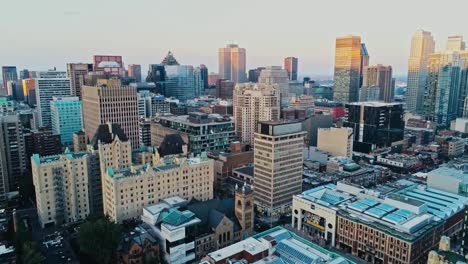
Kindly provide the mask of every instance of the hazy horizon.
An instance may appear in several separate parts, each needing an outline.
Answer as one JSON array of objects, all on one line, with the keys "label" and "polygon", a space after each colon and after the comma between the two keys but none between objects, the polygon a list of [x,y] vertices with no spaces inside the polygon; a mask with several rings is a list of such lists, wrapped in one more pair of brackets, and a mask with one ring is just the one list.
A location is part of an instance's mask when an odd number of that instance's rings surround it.
[{"label": "hazy horizon", "polygon": [[[468,29],[462,21],[468,2],[452,0],[446,1],[442,6],[440,1],[407,1],[397,0],[384,4],[379,1],[361,0],[358,5],[356,1],[335,0],[319,2],[302,0],[292,1],[267,1],[263,0],[230,2],[221,0],[185,1],[181,0],[161,1],[141,0],[137,1],[109,0],[94,1],[86,0],[75,2],[59,0],[29,1],[28,8],[24,8],[24,1],[8,1],[2,4],[3,13],[0,19],[0,34],[3,40],[0,52],[0,65],[15,65],[19,69],[45,70],[55,67],[64,71],[68,62],[92,62],[92,56],[96,54],[123,55],[124,64],[142,64],[142,72],[146,73],[148,64],[161,62],[169,49],[181,64],[197,65],[206,64],[210,72],[217,72],[217,49],[233,41],[247,50],[247,69],[269,65],[282,65],[283,57],[294,56],[299,58],[299,75],[333,76],[335,37],[348,35],[360,35],[370,54],[370,64],[386,64],[392,66],[396,75],[406,75],[411,36],[418,29],[430,30],[435,38],[437,51],[444,49],[448,35],[463,35],[468,39]],[[452,8],[446,12],[440,12],[440,6]]]}]

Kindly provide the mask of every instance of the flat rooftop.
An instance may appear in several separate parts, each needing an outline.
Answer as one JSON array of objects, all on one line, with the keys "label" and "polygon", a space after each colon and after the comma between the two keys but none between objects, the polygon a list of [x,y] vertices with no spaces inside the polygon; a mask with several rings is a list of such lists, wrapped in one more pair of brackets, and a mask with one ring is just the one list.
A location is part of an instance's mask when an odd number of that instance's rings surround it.
[{"label": "flat rooftop", "polygon": [[363,106],[378,107],[389,106],[402,105],[402,103],[395,102],[391,103],[388,103],[375,101],[373,102],[357,102],[347,103],[347,105],[358,105]]}]

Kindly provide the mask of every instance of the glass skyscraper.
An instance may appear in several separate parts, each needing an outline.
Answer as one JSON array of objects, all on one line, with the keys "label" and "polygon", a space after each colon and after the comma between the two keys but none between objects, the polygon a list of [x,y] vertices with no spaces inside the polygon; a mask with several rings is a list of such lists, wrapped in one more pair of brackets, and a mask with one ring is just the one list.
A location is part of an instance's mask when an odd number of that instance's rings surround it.
[{"label": "glass skyscraper", "polygon": [[82,130],[82,103],[78,97],[54,97],[50,103],[51,112],[52,130],[54,134],[61,134],[61,143],[65,145],[73,143],[73,133]]},{"label": "glass skyscraper", "polygon": [[335,59],[334,82],[334,100],[342,102],[355,102],[359,101],[360,70],[361,66],[361,40],[360,36],[348,36],[346,37],[338,37],[336,40]]},{"label": "glass skyscraper", "polygon": [[174,97],[182,101],[185,101],[189,99],[192,99],[200,95],[203,89],[203,82],[201,76],[200,71],[194,69],[194,67],[190,65],[166,65],[165,68],[166,76],[165,87],[165,91],[164,93],[166,97]]}]

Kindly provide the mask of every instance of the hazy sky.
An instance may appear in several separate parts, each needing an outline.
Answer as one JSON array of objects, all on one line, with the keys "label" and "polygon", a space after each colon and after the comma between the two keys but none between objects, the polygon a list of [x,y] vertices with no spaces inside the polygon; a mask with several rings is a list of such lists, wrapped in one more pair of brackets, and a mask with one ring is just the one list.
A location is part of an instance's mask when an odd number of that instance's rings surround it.
[{"label": "hazy sky", "polygon": [[181,64],[206,64],[210,71],[217,72],[217,49],[232,41],[247,49],[247,68],[268,65],[281,65],[285,56],[298,56],[300,74],[333,74],[335,37],[352,34],[361,36],[369,51],[371,64],[391,64],[397,74],[406,74],[411,34],[418,29],[430,30],[435,37],[437,49],[445,48],[447,36],[456,34],[468,37],[467,0],[268,0],[71,0],[0,0],[0,65],[16,65],[19,69],[44,70],[55,66],[59,69],[65,69],[66,62],[91,62],[93,54],[107,54],[122,55],[126,64],[142,64],[142,70],[146,72],[149,63],[159,63],[170,49]]}]

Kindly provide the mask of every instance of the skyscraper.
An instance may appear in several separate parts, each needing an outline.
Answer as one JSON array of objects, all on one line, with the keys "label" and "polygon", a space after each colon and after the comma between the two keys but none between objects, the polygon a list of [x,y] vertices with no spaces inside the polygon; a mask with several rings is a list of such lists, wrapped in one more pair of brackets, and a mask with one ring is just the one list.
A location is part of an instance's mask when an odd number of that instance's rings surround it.
[{"label": "skyscraper", "polygon": [[138,104],[136,88],[128,86],[122,86],[116,83],[105,80],[100,80],[102,85],[107,81],[107,85],[95,86],[83,86],[82,92],[83,118],[85,132],[89,140],[93,138],[99,126],[108,122],[115,123],[120,125],[131,142],[132,147],[136,148],[139,144],[138,133]]},{"label": "skyscraper", "polygon": [[447,46],[447,51],[464,51],[465,49],[465,43],[463,40],[463,36],[450,36],[448,37]]},{"label": "skyscraper", "polygon": [[434,53],[435,43],[433,38],[430,32],[419,30],[413,34],[410,55],[408,66],[408,72],[407,89],[405,97],[406,105],[406,111],[417,113],[421,113],[423,110],[423,101],[426,82],[429,54]]},{"label": "skyscraper", "polygon": [[203,93],[204,91],[204,90],[209,88],[208,79],[208,69],[205,64],[201,64],[199,68],[200,73],[202,82],[203,84]]},{"label": "skyscraper", "polygon": [[284,59],[284,68],[286,71],[288,75],[289,80],[294,81],[298,80],[297,79],[298,67],[298,58],[294,57],[288,57]]},{"label": "skyscraper", "polygon": [[247,81],[246,74],[246,51],[244,48],[240,48],[237,44],[229,44],[224,48],[219,48],[218,52],[219,78],[226,79],[230,80],[236,83],[241,83]]},{"label": "skyscraper", "polygon": [[6,91],[8,81],[17,81],[18,79],[17,70],[16,66],[2,66],[2,71],[3,89],[5,89]]},{"label": "skyscraper", "polygon": [[82,104],[78,97],[56,97],[54,96],[52,101],[50,102],[51,112],[52,129],[53,133],[61,135],[61,141],[63,145],[65,145],[73,143],[73,133],[82,130]]},{"label": "skyscraper", "polygon": [[24,69],[20,71],[20,77],[19,77],[21,80],[30,78],[30,73],[28,69]]},{"label": "skyscraper", "polygon": [[182,101],[185,101],[189,99],[192,99],[201,95],[203,90],[203,83],[200,71],[196,69],[190,65],[165,65],[165,70],[166,78],[164,84],[164,95],[167,97],[174,97]]},{"label": "skyscraper", "polygon": [[122,56],[104,55],[96,55],[93,57],[93,61],[94,71],[104,71],[106,74],[114,76],[123,77],[124,67],[123,63]]},{"label": "skyscraper", "polygon": [[128,76],[134,78],[135,78],[136,82],[141,82],[141,65],[137,64],[129,64],[128,67]]},{"label": "skyscraper", "polygon": [[364,88],[375,87],[379,87],[380,91],[378,100],[380,101],[389,102],[393,101],[394,92],[392,88],[392,66],[386,66],[378,64],[374,66],[365,66],[363,70],[363,80],[362,87]]},{"label": "skyscraper", "polygon": [[363,82],[363,69],[369,65],[369,54],[366,47],[365,43],[361,43],[361,53],[360,70],[360,82],[359,87],[361,87]]},{"label": "skyscraper", "polygon": [[81,98],[81,86],[84,82],[84,76],[88,74],[88,72],[94,71],[93,70],[93,64],[83,63],[68,63],[67,66],[67,75],[70,80],[71,96],[76,96]]},{"label": "skyscraper", "polygon": [[433,121],[442,126],[450,126],[450,122],[456,118],[458,109],[460,86],[460,80],[461,68],[463,65],[461,57],[459,52],[439,52],[431,54],[429,56],[427,71],[426,86],[424,100],[423,104],[424,108],[424,116],[429,120]]},{"label": "skyscraper", "polygon": [[253,144],[254,140],[254,131],[255,133],[259,121],[275,121],[280,119],[280,97],[277,84],[261,84],[245,83],[236,85],[233,95],[233,106],[235,129],[237,135],[242,142]]},{"label": "skyscraper", "polygon": [[258,83],[267,84],[277,84],[280,93],[280,97],[281,107],[285,107],[289,105],[291,98],[289,91],[289,83],[287,74],[286,70],[282,69],[281,66],[267,66],[266,68],[261,70],[258,81]]},{"label": "skyscraper", "polygon": [[250,69],[248,72],[248,81],[250,82],[257,83],[259,80],[259,78],[261,71],[265,69],[265,67],[258,67],[254,69]]},{"label": "skyscraper", "polygon": [[254,148],[254,176],[255,174],[254,189],[255,202],[260,211],[267,215],[272,216],[287,212],[292,203],[292,196],[301,193],[302,189],[303,159],[303,149],[306,132],[302,131],[302,126],[301,122],[284,122],[274,121],[272,122],[259,122],[255,135]]},{"label": "skyscraper", "polygon": [[361,49],[362,49],[360,36],[349,36],[347,37],[338,37],[336,40],[335,59],[334,82],[334,100],[341,102],[354,102],[358,101],[359,97],[360,71],[361,63],[361,58],[366,58],[361,56]]},{"label": "skyscraper", "polygon": [[66,77],[66,72],[59,71],[53,70],[38,72],[34,82],[35,86],[35,91],[37,104],[37,108],[39,117],[39,126],[44,127],[51,128],[52,122],[51,124],[50,102],[54,96],[60,97],[69,96],[71,91],[70,86],[70,79]]},{"label": "skyscraper", "polygon": [[151,82],[155,83],[156,87],[156,91],[155,92],[163,94],[165,94],[165,88],[164,83],[165,85],[166,75],[165,66],[162,64],[150,64],[148,74],[146,80],[147,82]]}]

